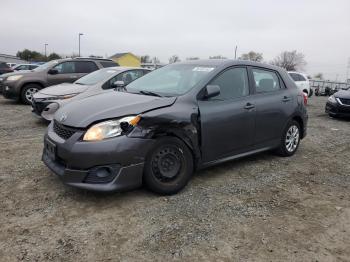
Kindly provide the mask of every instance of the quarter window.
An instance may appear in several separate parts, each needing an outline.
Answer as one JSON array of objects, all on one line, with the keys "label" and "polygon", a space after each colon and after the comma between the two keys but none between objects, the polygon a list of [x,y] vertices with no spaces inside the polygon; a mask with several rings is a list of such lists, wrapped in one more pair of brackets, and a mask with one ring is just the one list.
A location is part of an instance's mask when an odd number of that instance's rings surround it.
[{"label": "quarter window", "polygon": [[209,85],[216,85],[220,87],[220,94],[212,99],[215,100],[219,99],[220,100],[224,100],[237,98],[247,96],[249,93],[249,88],[247,70],[244,68],[232,68],[225,71],[215,78]]},{"label": "quarter window", "polygon": [[279,79],[276,73],[272,71],[270,71],[259,69],[252,69],[257,93],[267,92],[271,92],[279,90],[281,88],[280,86]]}]

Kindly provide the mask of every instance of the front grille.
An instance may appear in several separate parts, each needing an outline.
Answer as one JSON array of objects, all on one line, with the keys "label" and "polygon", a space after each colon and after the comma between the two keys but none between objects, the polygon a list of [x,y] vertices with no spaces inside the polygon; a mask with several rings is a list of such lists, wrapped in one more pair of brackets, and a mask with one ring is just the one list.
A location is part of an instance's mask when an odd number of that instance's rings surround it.
[{"label": "front grille", "polygon": [[54,121],[53,128],[54,132],[60,137],[64,139],[68,139],[78,130],[73,129],[61,124],[56,121]]},{"label": "front grille", "polygon": [[342,104],[346,105],[350,105],[350,99],[340,98],[338,99],[340,100]]},{"label": "front grille", "polygon": [[44,110],[48,104],[48,103],[33,101],[33,102],[32,106],[35,111],[36,112],[40,115]]}]

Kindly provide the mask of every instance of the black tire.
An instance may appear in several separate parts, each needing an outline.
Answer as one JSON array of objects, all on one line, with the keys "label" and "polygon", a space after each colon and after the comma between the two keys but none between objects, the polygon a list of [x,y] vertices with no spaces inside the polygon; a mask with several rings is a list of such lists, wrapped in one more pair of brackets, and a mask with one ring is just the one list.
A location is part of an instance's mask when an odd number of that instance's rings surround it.
[{"label": "black tire", "polygon": [[309,98],[310,97],[312,96],[314,92],[312,88],[310,88]]},{"label": "black tire", "polygon": [[148,189],[156,193],[164,195],[169,195],[177,193],[185,187],[190,179],[194,171],[193,158],[192,154],[189,149],[180,139],[173,137],[163,137],[158,139],[158,140],[146,159],[144,170],[143,180]]},{"label": "black tire", "polygon": [[40,85],[34,84],[29,84],[25,86],[24,86],[21,91],[21,95],[20,93],[22,103],[27,104],[27,105],[31,104],[31,100],[29,98],[29,93],[32,93],[32,95],[36,92],[40,90],[41,89]]},{"label": "black tire", "polygon": [[[298,122],[294,120],[291,120],[287,125],[285,129],[284,129],[279,148],[276,151],[277,154],[283,157],[288,157],[294,155],[294,154],[297,150],[300,142],[301,134],[300,126]],[[297,129],[297,140],[290,140],[291,143],[287,143],[288,135],[289,137],[290,133],[292,127],[296,127]]]}]

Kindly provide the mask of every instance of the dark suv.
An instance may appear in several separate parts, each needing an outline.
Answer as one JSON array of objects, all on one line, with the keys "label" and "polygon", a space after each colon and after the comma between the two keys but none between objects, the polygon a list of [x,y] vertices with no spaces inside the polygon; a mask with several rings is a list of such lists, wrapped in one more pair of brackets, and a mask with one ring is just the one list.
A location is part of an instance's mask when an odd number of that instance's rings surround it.
[{"label": "dark suv", "polygon": [[143,183],[152,191],[163,194],[174,194],[185,186],[195,170],[252,154],[268,150],[276,150],[281,156],[291,156],[296,152],[300,141],[306,134],[308,118],[302,92],[296,86],[285,70],[269,65],[246,61],[224,60],[198,60],[184,63],[175,63],[156,70],[130,83],[123,92],[114,91],[93,96],[70,103],[58,110],[45,135],[45,144],[42,158],[46,165],[68,185],[90,190],[107,191],[119,191],[135,188]]},{"label": "dark suv", "polygon": [[0,62],[0,75],[12,72],[14,71],[4,62]]},{"label": "dark suv", "polygon": [[111,60],[107,59],[83,58],[75,58],[73,59],[64,59],[51,61],[42,65],[31,71],[27,72],[15,72],[2,77],[0,84],[3,90],[3,96],[6,98],[20,100],[26,104],[31,104],[33,94],[39,90],[46,87],[66,82],[71,83],[83,76],[99,69],[106,67],[119,66]]}]

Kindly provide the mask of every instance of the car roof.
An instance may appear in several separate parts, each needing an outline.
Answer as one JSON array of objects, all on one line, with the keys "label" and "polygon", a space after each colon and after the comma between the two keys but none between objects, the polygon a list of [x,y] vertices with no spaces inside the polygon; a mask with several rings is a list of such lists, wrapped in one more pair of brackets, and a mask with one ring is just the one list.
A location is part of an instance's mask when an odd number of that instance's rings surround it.
[{"label": "car roof", "polygon": [[177,62],[180,64],[190,64],[202,66],[223,66],[246,65],[251,66],[262,67],[274,70],[281,70],[282,68],[273,65],[257,62],[246,60],[223,59],[222,59],[207,59],[203,60],[194,60],[182,62]]},{"label": "car roof", "polygon": [[102,70],[114,70],[122,72],[125,71],[138,69],[141,70],[152,71],[152,70],[140,67],[131,67],[119,66],[116,66],[112,67],[108,67],[100,69]]}]

